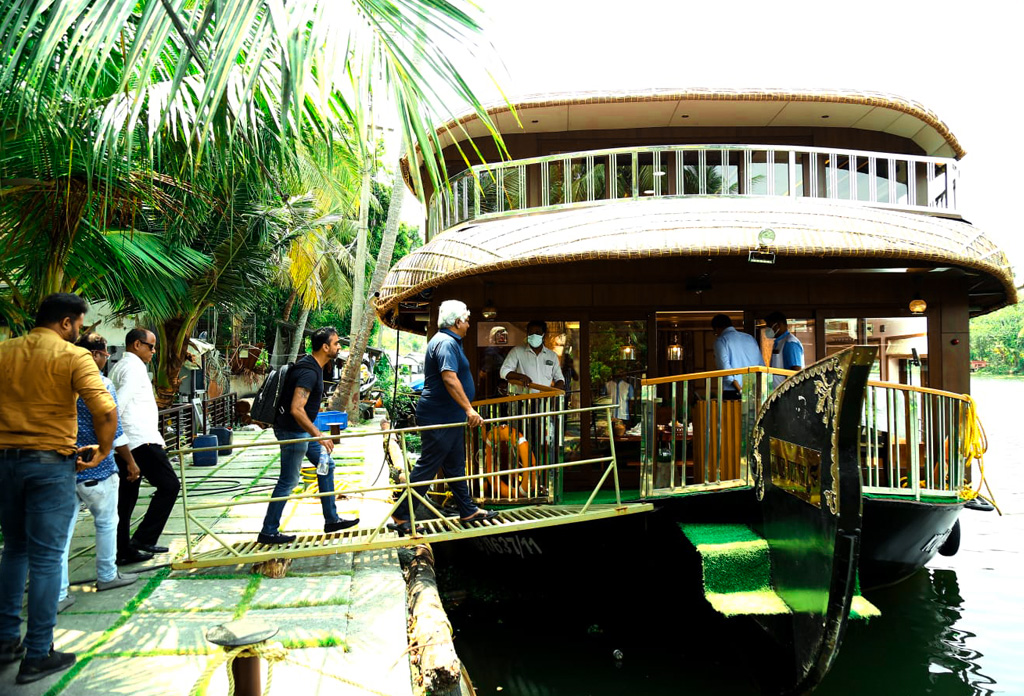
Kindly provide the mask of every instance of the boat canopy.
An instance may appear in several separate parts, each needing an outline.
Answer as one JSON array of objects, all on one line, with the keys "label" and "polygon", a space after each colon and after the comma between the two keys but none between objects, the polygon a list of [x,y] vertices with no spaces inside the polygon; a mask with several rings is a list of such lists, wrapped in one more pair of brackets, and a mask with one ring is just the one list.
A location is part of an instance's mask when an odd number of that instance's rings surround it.
[{"label": "boat canopy", "polygon": [[[957,267],[980,276],[977,289],[984,298],[975,313],[1018,302],[1009,259],[991,239],[968,223],[953,219],[804,199],[713,197],[620,200],[592,207],[493,219],[446,231],[398,262],[388,275],[377,299],[377,313],[387,325],[397,328],[399,304],[459,278],[522,267],[595,260],[631,260],[678,257],[746,257],[752,251],[773,253],[780,258],[805,259],[809,267],[821,266],[817,259],[874,267],[882,260],[896,266],[903,262],[934,267]],[[766,227],[774,231],[774,240],[767,245],[759,238]]]}]

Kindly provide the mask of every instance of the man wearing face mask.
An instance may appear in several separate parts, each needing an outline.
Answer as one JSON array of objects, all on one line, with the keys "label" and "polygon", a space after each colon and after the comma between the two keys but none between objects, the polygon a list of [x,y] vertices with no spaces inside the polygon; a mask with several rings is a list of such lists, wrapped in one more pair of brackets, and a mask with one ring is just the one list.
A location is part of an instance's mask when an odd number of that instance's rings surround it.
[{"label": "man wearing face mask", "polygon": [[549,386],[564,390],[565,384],[558,357],[554,352],[543,345],[544,337],[546,333],[546,323],[539,320],[531,320],[527,326],[526,344],[514,347],[506,357],[500,369],[501,378],[512,383],[518,383],[524,387],[531,383]]},{"label": "man wearing face mask", "polygon": [[[776,310],[765,317],[766,328],[765,336],[770,339],[774,339],[770,367],[791,370],[800,370],[804,368],[804,350],[802,344],[788,329],[788,322],[786,316]],[[786,378],[782,375],[773,375],[774,388],[777,388]]]}]

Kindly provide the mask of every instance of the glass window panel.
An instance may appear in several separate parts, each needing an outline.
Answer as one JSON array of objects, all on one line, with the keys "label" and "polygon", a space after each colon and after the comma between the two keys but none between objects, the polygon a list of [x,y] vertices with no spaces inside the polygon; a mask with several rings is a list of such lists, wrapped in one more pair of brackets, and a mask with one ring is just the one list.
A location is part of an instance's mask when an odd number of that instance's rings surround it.
[{"label": "glass window panel", "polygon": [[616,441],[616,449],[621,462],[639,461],[639,436],[634,437],[626,432],[639,422],[641,389],[640,380],[646,375],[647,357],[647,323],[643,320],[631,321],[599,321],[589,323],[590,347],[587,366],[591,382],[591,404],[596,405],[612,405],[612,423],[608,422],[607,411],[595,411],[591,418],[591,440],[595,453],[606,453],[610,450],[608,436],[610,426]]},{"label": "glass window panel", "polygon": [[776,151],[775,155],[774,174],[775,195],[786,196],[790,195],[789,184],[789,171],[788,152]]},{"label": "glass window panel", "polygon": [[588,177],[587,160],[580,158],[571,159],[570,180],[571,191],[570,189],[571,202],[579,202],[589,200],[588,191]]},{"label": "glass window panel", "polygon": [[895,180],[896,184],[895,195],[895,202],[902,204],[907,204],[908,188],[908,182],[909,170],[907,161],[903,160],[898,160],[894,163],[896,164]]},{"label": "glass window panel", "polygon": [[746,193],[753,195],[768,195],[768,153],[761,151],[751,153],[751,163],[749,172],[750,188]]},{"label": "glass window panel", "polygon": [[706,183],[705,193],[709,195],[717,195],[722,193],[725,185],[723,174],[721,151],[716,150],[714,151],[706,151],[706,164],[702,171],[697,172],[703,178]]},{"label": "glass window panel", "polygon": [[833,165],[835,169],[837,190],[836,195],[841,200],[851,200],[851,166],[850,157],[845,155],[839,155],[833,158]]},{"label": "glass window panel", "polygon": [[495,173],[491,171],[484,171],[479,173],[479,183],[481,191],[480,196],[480,213],[484,214],[498,211],[498,193]]},{"label": "glass window panel", "polygon": [[808,153],[803,153],[799,152],[795,154],[795,195],[799,197],[809,196],[806,183],[810,175],[810,157]]},{"label": "glass window panel", "polygon": [[684,167],[683,178],[684,194],[691,195],[695,195],[699,193],[699,182],[700,178],[699,165],[699,155],[698,151],[690,150],[686,150],[683,157]]},{"label": "glass window panel", "polygon": [[553,205],[565,203],[564,180],[564,160],[553,161],[548,163],[548,185],[549,205]]},{"label": "glass window panel", "polygon": [[871,201],[871,192],[872,182],[870,176],[870,158],[862,156],[857,158],[856,164],[857,200],[862,201]]},{"label": "glass window panel", "polygon": [[627,198],[632,197],[633,182],[632,159],[632,154],[615,154],[616,198]]},{"label": "glass window panel", "polygon": [[876,160],[876,177],[875,182],[876,202],[890,203],[889,188],[889,160],[880,158]]}]

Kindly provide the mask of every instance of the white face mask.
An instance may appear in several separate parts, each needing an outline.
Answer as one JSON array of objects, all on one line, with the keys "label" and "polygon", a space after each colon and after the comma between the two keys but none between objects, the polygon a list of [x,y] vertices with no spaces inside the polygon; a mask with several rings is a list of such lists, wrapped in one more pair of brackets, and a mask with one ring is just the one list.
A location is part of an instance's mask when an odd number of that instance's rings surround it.
[{"label": "white face mask", "polygon": [[765,330],[765,335],[768,339],[772,339],[776,338],[776,333],[773,327],[767,327]]},{"label": "white face mask", "polygon": [[529,346],[533,348],[537,348],[541,346],[543,342],[543,336],[534,334],[532,334],[527,336],[527,342]]}]

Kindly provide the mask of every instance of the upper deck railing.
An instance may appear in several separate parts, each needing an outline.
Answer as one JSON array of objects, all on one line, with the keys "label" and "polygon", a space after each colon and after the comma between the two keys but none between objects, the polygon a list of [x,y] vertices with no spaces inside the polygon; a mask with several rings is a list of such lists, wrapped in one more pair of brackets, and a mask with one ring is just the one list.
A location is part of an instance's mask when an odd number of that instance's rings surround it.
[{"label": "upper deck railing", "polygon": [[932,214],[956,215],[957,166],[955,159],[829,148],[724,144],[656,146],[606,149],[559,154],[474,166],[450,179],[450,188],[435,192],[428,203],[428,239],[445,230],[464,223],[529,212],[548,211],[626,199],[696,196],[761,196],[818,199]]}]

